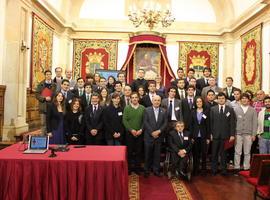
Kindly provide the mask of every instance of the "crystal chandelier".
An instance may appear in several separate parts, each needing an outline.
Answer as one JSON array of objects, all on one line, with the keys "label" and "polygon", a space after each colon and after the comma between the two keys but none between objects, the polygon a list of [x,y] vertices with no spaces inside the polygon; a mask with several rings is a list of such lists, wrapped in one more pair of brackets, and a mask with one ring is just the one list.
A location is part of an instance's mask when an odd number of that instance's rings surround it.
[{"label": "crystal chandelier", "polygon": [[151,30],[157,26],[159,23],[160,25],[161,23],[162,27],[167,27],[171,25],[175,20],[175,19],[172,15],[171,11],[168,9],[163,10],[159,9],[162,7],[158,4],[155,4],[154,6],[153,2],[151,2],[147,5],[148,4],[145,4],[143,9],[141,10],[137,10],[135,6],[134,6],[130,8],[128,16],[130,21],[132,21],[133,24],[136,28],[140,26],[142,23],[149,27],[150,31]]}]

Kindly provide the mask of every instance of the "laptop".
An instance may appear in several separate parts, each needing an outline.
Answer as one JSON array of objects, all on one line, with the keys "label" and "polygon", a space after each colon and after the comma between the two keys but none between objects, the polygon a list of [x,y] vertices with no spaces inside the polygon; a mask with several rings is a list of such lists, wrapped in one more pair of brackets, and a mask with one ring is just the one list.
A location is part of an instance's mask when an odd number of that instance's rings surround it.
[{"label": "laptop", "polygon": [[26,154],[42,154],[46,152],[48,150],[49,146],[49,136],[29,136],[29,138],[28,149],[23,152]]}]

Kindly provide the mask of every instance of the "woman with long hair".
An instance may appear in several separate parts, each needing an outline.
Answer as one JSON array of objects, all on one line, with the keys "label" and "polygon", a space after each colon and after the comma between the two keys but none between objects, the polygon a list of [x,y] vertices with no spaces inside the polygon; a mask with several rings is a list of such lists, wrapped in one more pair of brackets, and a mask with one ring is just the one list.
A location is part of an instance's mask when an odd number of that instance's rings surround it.
[{"label": "woman with long hair", "polygon": [[[194,141],[193,149],[194,165],[194,174],[198,174],[200,170],[200,163],[201,165],[201,169],[204,173],[206,169],[206,165],[207,147],[210,141],[210,127],[209,110],[205,108],[204,103],[202,97],[197,97],[195,100],[195,108],[196,109],[192,110],[191,117],[190,131],[193,139]],[[200,161],[201,158],[201,163]]]},{"label": "woman with long hair", "polygon": [[70,106],[71,107],[70,111],[68,111],[64,117],[64,127],[65,133],[67,137],[67,140],[69,144],[82,144],[84,132],[83,119],[83,115],[81,111],[82,108],[80,103],[80,99],[78,98],[74,98],[71,103]]},{"label": "woman with long hair", "polygon": [[114,91],[114,84],[116,80],[115,79],[113,76],[109,76],[108,79],[107,88],[109,92],[109,94],[113,93]]},{"label": "woman with long hair", "polygon": [[156,93],[161,94],[164,96],[165,96],[165,88],[162,83],[162,77],[158,74],[155,79],[156,83],[156,90],[157,88]]},{"label": "woman with long hair", "polygon": [[125,131],[122,121],[123,112],[123,108],[121,106],[121,102],[120,104],[121,99],[119,94],[117,93],[113,93],[112,95],[111,104],[107,107],[105,108],[104,113],[105,134],[105,138],[108,145],[119,145],[123,144],[123,140]]},{"label": "woman with long hair", "polygon": [[64,133],[63,120],[65,112],[65,99],[64,95],[60,92],[58,92],[54,97],[54,98],[51,104],[48,104],[47,117],[47,133],[50,138],[50,144],[65,144],[66,142]]},{"label": "woman with long hair", "polygon": [[100,93],[100,105],[104,107],[109,106],[110,102],[110,96],[107,88],[101,88]]},{"label": "woman with long hair", "polygon": [[137,94],[138,92],[139,98],[139,103],[142,104],[142,100],[145,95],[147,95],[145,93],[144,86],[139,86],[138,89]]}]

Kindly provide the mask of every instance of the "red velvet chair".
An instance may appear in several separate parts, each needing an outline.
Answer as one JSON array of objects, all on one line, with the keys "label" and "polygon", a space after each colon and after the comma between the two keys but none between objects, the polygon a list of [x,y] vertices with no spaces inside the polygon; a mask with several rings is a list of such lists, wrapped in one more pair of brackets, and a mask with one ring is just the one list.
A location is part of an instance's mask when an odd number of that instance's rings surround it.
[{"label": "red velvet chair", "polygon": [[262,160],[270,160],[270,154],[253,154],[251,162],[250,170],[244,171],[240,171],[239,174],[246,178],[248,178],[257,177],[258,175]]},{"label": "red velvet chair", "polygon": [[256,197],[260,197],[260,199],[270,199],[270,160],[264,160],[261,162],[261,166],[259,172],[258,178],[248,178],[247,181],[253,185],[255,186],[254,197],[255,200],[258,198]]}]

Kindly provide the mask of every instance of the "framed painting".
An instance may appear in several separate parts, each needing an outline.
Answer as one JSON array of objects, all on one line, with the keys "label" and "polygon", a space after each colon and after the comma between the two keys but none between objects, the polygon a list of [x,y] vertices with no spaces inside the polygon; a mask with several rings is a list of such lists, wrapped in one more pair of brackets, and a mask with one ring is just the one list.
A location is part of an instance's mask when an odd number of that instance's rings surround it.
[{"label": "framed painting", "polygon": [[31,67],[30,82],[32,91],[36,91],[35,90],[39,82],[40,82],[45,79],[44,72],[47,70],[51,70],[52,64],[52,60],[53,38],[53,33],[54,31],[52,27],[51,27],[44,21],[34,13],[32,15],[32,42],[31,63]]},{"label": "framed painting", "polygon": [[109,78],[107,77],[112,76],[117,80],[117,76],[119,72],[123,72],[125,73],[124,71],[116,70],[110,70],[96,69],[95,72],[96,73],[100,74],[100,76],[106,78],[107,81],[108,79]]},{"label": "framed painting", "polygon": [[243,90],[251,90],[252,92],[256,92],[261,89],[262,79],[262,24],[260,24],[241,36],[241,55],[242,75],[242,79],[241,86]]},{"label": "framed painting", "polygon": [[161,54],[159,48],[136,48],[134,56],[133,71],[133,79],[136,79],[136,76],[139,69],[143,69],[145,72],[145,79],[148,80],[155,80],[156,76],[162,72],[160,72],[161,64]]}]

